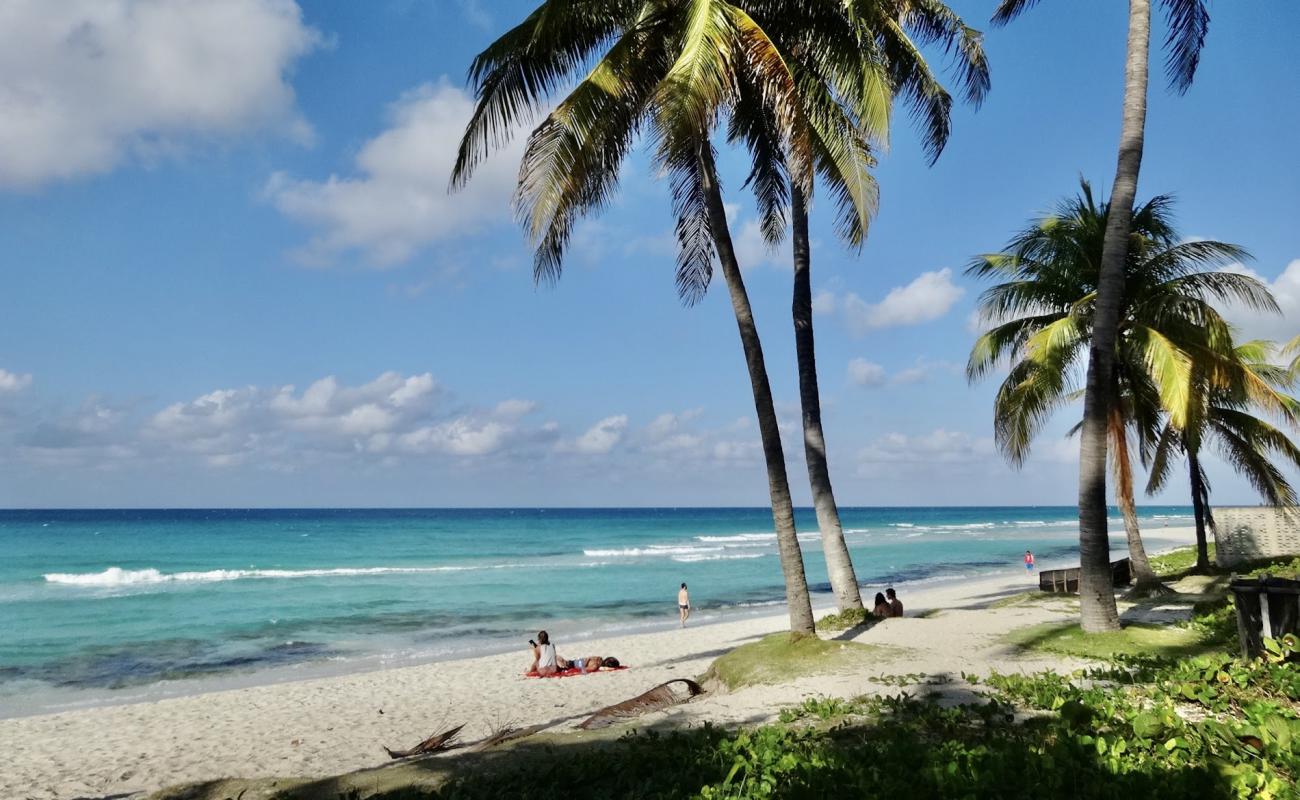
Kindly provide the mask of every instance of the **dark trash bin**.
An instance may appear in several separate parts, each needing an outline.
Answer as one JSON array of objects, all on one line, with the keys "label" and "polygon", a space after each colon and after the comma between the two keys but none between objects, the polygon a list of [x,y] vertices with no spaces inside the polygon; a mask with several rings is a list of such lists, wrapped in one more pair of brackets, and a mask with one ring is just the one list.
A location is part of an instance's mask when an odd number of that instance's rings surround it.
[{"label": "dark trash bin", "polygon": [[1265,576],[1260,578],[1235,579],[1228,585],[1234,596],[1237,624],[1243,655],[1248,658],[1255,658],[1263,654],[1263,641],[1265,637],[1277,639],[1289,633],[1295,634],[1300,633],[1300,581]]}]

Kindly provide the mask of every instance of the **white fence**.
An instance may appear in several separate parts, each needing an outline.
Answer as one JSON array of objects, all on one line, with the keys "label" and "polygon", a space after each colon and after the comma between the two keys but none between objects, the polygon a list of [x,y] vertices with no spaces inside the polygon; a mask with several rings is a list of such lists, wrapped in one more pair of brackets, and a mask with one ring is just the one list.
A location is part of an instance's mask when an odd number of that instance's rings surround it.
[{"label": "white fence", "polygon": [[1232,567],[1246,562],[1282,556],[1300,556],[1300,507],[1234,507],[1214,508],[1216,552],[1215,560],[1219,566]]}]

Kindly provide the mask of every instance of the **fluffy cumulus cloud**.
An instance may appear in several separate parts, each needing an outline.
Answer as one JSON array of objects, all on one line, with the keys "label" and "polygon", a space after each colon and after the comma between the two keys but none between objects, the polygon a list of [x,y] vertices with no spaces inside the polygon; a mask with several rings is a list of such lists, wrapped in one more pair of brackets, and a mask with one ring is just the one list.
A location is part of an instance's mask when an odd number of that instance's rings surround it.
[{"label": "fluffy cumulus cloud", "polygon": [[8,393],[17,393],[28,387],[32,383],[32,378],[31,374],[23,374],[10,372],[0,368],[0,395]]},{"label": "fluffy cumulus cloud", "polygon": [[1230,307],[1226,312],[1229,320],[1240,328],[1244,339],[1264,338],[1284,342],[1300,334],[1300,259],[1290,261],[1281,272],[1271,279],[1251,268],[1239,265],[1232,266],[1230,270],[1254,277],[1267,285],[1277,301],[1282,313],[1278,314],[1246,308],[1238,305]]},{"label": "fluffy cumulus cloud", "polygon": [[646,472],[679,477],[693,469],[761,469],[762,455],[753,421],[746,418],[720,425],[708,425],[701,408],[665,413],[641,421],[619,413],[568,429],[555,421],[540,419],[538,403],[516,397],[489,404],[467,404],[428,373],[408,375],[387,371],[368,381],[352,384],[330,375],[303,386],[280,385],[221,388],[160,407],[137,403],[121,404],[93,395],[74,408],[41,405],[37,398],[16,396],[0,407],[0,450],[12,455],[11,463],[60,469],[172,471],[178,469],[257,472],[308,473],[323,469],[370,470],[417,465],[504,471],[544,462],[551,471],[600,469],[609,478]]},{"label": "fluffy cumulus cloud", "polygon": [[481,231],[485,225],[510,219],[510,199],[522,150],[521,138],[480,165],[466,189],[449,193],[450,172],[463,130],[473,110],[473,99],[445,79],[406,92],[389,110],[389,127],[360,147],[353,175],[332,175],[324,180],[298,179],[280,172],[270,177],[264,194],[282,213],[316,230],[314,235],[297,253],[307,264],[329,264],[347,252],[359,253],[374,266],[390,266],[406,261],[426,246]]},{"label": "fluffy cumulus cloud", "polygon": [[628,417],[624,415],[614,415],[602,419],[578,437],[574,443],[574,448],[577,452],[585,454],[604,454],[608,453],[621,442],[628,427]]},{"label": "fluffy cumulus cloud", "polygon": [[289,74],[296,61],[321,43],[320,34],[304,24],[299,7],[288,0],[8,0],[0,11],[0,187],[26,188],[110,170],[130,156],[151,157],[199,140],[236,135],[252,130],[274,130],[301,140],[310,139],[311,129],[296,113]]},{"label": "fluffy cumulus cloud", "polygon": [[251,466],[288,471],[306,469],[331,461],[390,465],[412,459],[444,458],[541,457],[551,452],[562,435],[556,422],[536,422],[537,403],[513,397],[490,406],[466,406],[427,373],[414,375],[386,372],[367,382],[350,385],[331,375],[300,389],[290,385],[223,388],[152,411],[135,406],[120,406],[93,396],[72,411],[28,406],[17,416],[0,417],[0,439],[10,439],[16,453],[37,464],[107,468],[132,460],[138,465],[195,462],[213,467]]},{"label": "fluffy cumulus cloud", "polygon": [[821,297],[819,301],[824,313],[836,311],[842,313],[851,331],[858,335],[881,329],[915,325],[934,320],[946,315],[965,291],[953,283],[951,269],[944,269],[923,273],[907,285],[894,288],[879,302],[869,302],[852,292],[841,299]]},{"label": "fluffy cumulus cloud", "polygon": [[233,465],[257,455],[276,457],[289,452],[393,457],[438,455],[467,457],[490,455],[519,443],[549,436],[545,428],[530,429],[521,422],[537,409],[530,401],[510,399],[487,409],[459,410],[448,408],[445,392],[429,373],[409,376],[388,372],[367,383],[348,387],[332,376],[318,380],[299,392],[294,386],[216,390],[185,403],[175,403],[154,414],[144,427],[144,437],[175,449],[204,454],[213,465]]}]

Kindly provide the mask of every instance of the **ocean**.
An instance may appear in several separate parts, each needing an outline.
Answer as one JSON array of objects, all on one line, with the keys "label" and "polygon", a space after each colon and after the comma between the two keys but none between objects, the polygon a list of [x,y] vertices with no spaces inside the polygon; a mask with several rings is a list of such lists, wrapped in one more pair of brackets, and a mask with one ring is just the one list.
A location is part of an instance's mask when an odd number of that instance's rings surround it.
[{"label": "ocean", "polygon": [[[517,650],[541,627],[565,641],[675,626],[677,584],[689,583],[697,624],[774,610],[783,600],[783,586],[769,510],[762,508],[665,508],[649,509],[0,510],[0,718],[205,690]],[[1066,564],[1077,551],[1077,519],[1074,507],[841,508],[846,536],[864,592],[922,581],[952,580],[1020,567],[1024,550],[1032,549],[1042,565]],[[810,587],[817,593],[830,592],[812,511],[797,513]],[[1144,507],[1140,519],[1157,547],[1160,528],[1192,524],[1186,507]],[[1113,548],[1123,550],[1122,525],[1112,520]]]}]

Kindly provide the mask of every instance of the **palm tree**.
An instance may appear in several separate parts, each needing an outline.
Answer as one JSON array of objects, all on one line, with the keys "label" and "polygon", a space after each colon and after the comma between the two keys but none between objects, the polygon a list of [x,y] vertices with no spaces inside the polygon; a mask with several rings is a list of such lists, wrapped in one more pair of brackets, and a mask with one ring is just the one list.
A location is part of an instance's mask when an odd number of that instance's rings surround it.
[{"label": "palm tree", "polygon": [[956,68],[967,98],[978,105],[990,84],[980,36],[939,0],[845,0],[841,3],[748,2],[751,12],[770,33],[797,77],[804,120],[836,120],[835,105],[842,107],[862,138],[845,140],[853,145],[852,152],[831,153],[817,130],[807,131],[813,163],[792,165],[810,179],[784,181],[779,127],[748,116],[747,110],[764,111],[758,104],[744,104],[733,117],[733,137],[744,140],[754,157],[751,178],[768,242],[776,245],[784,235],[787,198],[791,217],[794,286],[792,303],[806,461],[814,509],[818,520],[831,586],[841,610],[862,608],[858,583],[844,538],[829,473],[816,369],[813,323],[808,209],[814,188],[811,174],[818,173],[839,207],[838,233],[852,248],[860,248],[877,201],[877,186],[868,169],[875,165],[868,146],[888,142],[891,103],[896,96],[903,96],[922,125],[932,164],[947,141],[952,97],[931,72],[920,46],[936,44],[957,55]]},{"label": "palm tree", "polygon": [[[1087,367],[1081,435],[1079,504],[1081,577],[1080,583],[1081,625],[1087,633],[1119,630],[1118,614],[1111,585],[1106,500],[1107,431],[1110,417],[1115,350],[1123,303],[1124,271],[1143,148],[1147,95],[1151,0],[1129,0],[1129,10],[1122,122],[1116,172],[1097,285],[1096,314]],[[1162,0],[1169,26],[1166,73],[1173,88],[1183,94],[1191,85],[1209,24],[1207,0]],[[992,19],[995,24],[1006,24],[1038,0],[1001,0]]]},{"label": "palm tree", "polygon": [[1147,492],[1152,494],[1167,485],[1177,455],[1182,452],[1187,460],[1197,537],[1197,572],[1209,571],[1207,527],[1214,526],[1209,500],[1210,485],[1200,456],[1204,445],[1209,442],[1236,471],[1245,476],[1267,502],[1274,505],[1294,505],[1297,494],[1273,461],[1280,458],[1300,468],[1300,449],[1278,428],[1250,412],[1257,407],[1295,427],[1300,423],[1300,402],[1284,393],[1295,385],[1295,375],[1287,368],[1272,364],[1273,343],[1253,341],[1231,348],[1226,357],[1214,351],[1202,351],[1195,367],[1182,424],[1175,425],[1172,418],[1162,431],[1153,453]]},{"label": "palm tree", "polygon": [[[1240,247],[1213,241],[1181,242],[1171,223],[1170,198],[1160,195],[1134,210],[1125,267],[1119,329],[1107,397],[1109,409],[1106,429],[1118,500],[1125,519],[1131,562],[1140,592],[1158,588],[1160,583],[1148,564],[1138,529],[1133,489],[1130,436],[1136,440],[1138,453],[1150,453],[1158,439],[1166,409],[1184,409],[1193,368],[1189,351],[1209,353],[1226,336],[1227,326],[1210,300],[1238,300],[1256,308],[1277,309],[1265,286],[1252,278],[1234,273],[1197,270],[1241,260],[1248,256]],[[1009,374],[1000,386],[995,402],[995,440],[1013,465],[1021,466],[1034,438],[1054,410],[1080,396],[1075,385],[1084,351],[1095,346],[1101,259],[1111,211],[1107,203],[1097,203],[1086,180],[1079,196],[1062,203],[1055,213],[1028,226],[1000,252],[977,257],[967,271],[973,276],[1003,281],[980,295],[981,317],[994,326],[974,344],[966,371],[971,381],[982,378],[1003,361],[1011,361]]]},{"label": "palm tree", "polygon": [[715,257],[722,270],[740,334],[760,428],[792,631],[809,634],[814,629],[778,427],[759,337],[728,228],[710,133],[717,120],[743,103],[757,103],[795,157],[791,178],[805,186],[810,178],[803,167],[814,162],[809,132],[816,132],[820,151],[853,157],[860,152],[854,128],[838,105],[813,119],[804,119],[795,77],[766,31],[740,5],[722,0],[605,0],[547,0],[522,23],[506,33],[476,58],[469,72],[479,99],[464,136],[453,173],[453,186],[463,185],[488,152],[506,142],[514,127],[540,109],[554,91],[592,61],[596,64],[530,134],[523,158],[515,201],[517,212],[536,247],[534,273],[536,281],[557,280],[573,226],[579,218],[602,208],[617,185],[620,165],[644,126],[649,132],[660,168],[670,176],[679,247],[676,277],[679,291],[688,304],[699,299],[710,282]]}]

